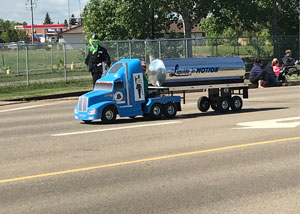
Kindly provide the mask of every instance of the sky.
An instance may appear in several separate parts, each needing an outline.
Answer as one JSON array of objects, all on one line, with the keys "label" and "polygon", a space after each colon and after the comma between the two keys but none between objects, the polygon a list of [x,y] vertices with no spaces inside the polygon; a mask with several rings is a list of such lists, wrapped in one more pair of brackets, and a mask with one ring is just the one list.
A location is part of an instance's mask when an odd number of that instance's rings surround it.
[{"label": "sky", "polygon": [[[36,2],[36,6],[33,10],[33,18],[34,24],[43,24],[47,12],[48,12],[52,22],[56,25],[58,21],[61,24],[63,24],[65,19],[68,19],[69,15],[68,10],[68,3],[69,1],[70,13],[70,17],[73,13],[78,18],[81,10],[82,11],[89,0],[33,0],[31,1]],[[18,22],[26,22],[31,26],[31,12],[30,7],[28,8],[26,7],[26,3],[30,4],[30,0],[0,0],[0,18],[6,20]]]}]

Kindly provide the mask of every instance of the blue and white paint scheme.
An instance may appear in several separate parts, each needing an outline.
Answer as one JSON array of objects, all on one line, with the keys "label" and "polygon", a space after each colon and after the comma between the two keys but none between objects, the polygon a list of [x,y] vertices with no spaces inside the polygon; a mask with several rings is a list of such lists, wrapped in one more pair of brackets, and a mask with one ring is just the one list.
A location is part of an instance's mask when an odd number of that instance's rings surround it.
[{"label": "blue and white paint scheme", "polygon": [[112,106],[120,117],[133,117],[144,114],[149,112],[154,102],[158,102],[162,104],[165,102],[175,101],[180,102],[180,97],[172,96],[168,98],[160,98],[152,99],[150,98],[146,100],[146,96],[144,93],[144,85],[143,74],[140,59],[122,59],[114,64],[108,71],[105,76],[97,80],[93,91],[87,93],[79,97],[78,106],[77,104],[74,111],[75,113],[75,119],[87,121],[102,119],[103,110],[108,106]]}]

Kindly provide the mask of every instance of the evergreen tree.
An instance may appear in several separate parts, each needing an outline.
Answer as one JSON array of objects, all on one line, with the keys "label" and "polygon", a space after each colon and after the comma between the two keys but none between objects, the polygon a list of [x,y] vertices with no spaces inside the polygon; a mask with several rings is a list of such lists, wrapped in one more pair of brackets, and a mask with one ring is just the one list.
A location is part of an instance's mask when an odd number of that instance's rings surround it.
[{"label": "evergreen tree", "polygon": [[43,25],[44,24],[53,24],[53,22],[52,22],[48,12],[47,11]]},{"label": "evergreen tree", "polygon": [[64,23],[64,25],[68,25],[68,22],[65,18]]},{"label": "evergreen tree", "polygon": [[76,19],[74,15],[75,14],[72,14],[70,20],[70,25],[76,25],[77,23]]}]

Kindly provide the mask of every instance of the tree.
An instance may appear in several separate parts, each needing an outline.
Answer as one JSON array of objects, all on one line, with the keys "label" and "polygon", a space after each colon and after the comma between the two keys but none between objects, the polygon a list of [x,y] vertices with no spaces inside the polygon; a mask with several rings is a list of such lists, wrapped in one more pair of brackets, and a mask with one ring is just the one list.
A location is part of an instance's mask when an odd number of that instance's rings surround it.
[{"label": "tree", "polygon": [[[187,38],[191,38],[192,33],[192,28],[197,24],[204,18],[206,18],[211,11],[212,11],[213,5],[215,1],[213,0],[201,0],[197,1],[193,0],[171,0],[169,6],[170,4],[170,12],[174,12],[180,15],[183,21],[184,37]],[[192,45],[190,41],[188,43],[188,57],[192,57]]]},{"label": "tree", "polygon": [[64,25],[68,25],[68,22],[65,18],[64,23]]},{"label": "tree", "polygon": [[2,39],[7,43],[19,41],[17,31],[15,29],[9,28],[9,29],[3,32],[2,35]]},{"label": "tree", "polygon": [[74,15],[75,14],[72,14],[70,20],[70,25],[76,25],[77,23],[77,21]]},{"label": "tree", "polygon": [[138,0],[124,0],[120,2],[119,0],[104,0],[100,1],[96,0],[91,0],[86,6],[83,11],[83,16],[84,30],[88,36],[94,33],[98,34],[102,40],[136,39],[159,38],[161,34],[161,32],[169,27],[170,20],[167,16],[168,12],[166,5],[167,0],[146,0],[142,1]]},{"label": "tree", "polygon": [[45,25],[46,24],[53,24],[53,22],[52,22],[48,12],[47,11],[44,22],[43,24]]},{"label": "tree", "polygon": [[268,29],[272,37],[273,42],[274,46],[274,57],[280,57],[278,35],[297,35],[299,32],[298,20],[299,12],[300,7],[299,6],[298,0],[292,0],[288,1],[282,0],[232,0],[230,1],[216,0],[216,4],[214,6],[213,14],[216,18],[216,25],[224,27],[231,27],[237,31],[239,30],[241,32],[246,30],[250,32],[254,32],[261,31],[264,29]]},{"label": "tree", "polygon": [[7,43],[12,42],[20,41],[24,41],[28,40],[28,36],[26,35],[25,31],[21,30],[17,30],[13,28],[17,25],[27,25],[27,23],[25,22],[21,23],[7,20],[0,19],[0,26],[2,26],[4,27],[4,31],[2,34],[1,42],[2,41],[3,41]]}]

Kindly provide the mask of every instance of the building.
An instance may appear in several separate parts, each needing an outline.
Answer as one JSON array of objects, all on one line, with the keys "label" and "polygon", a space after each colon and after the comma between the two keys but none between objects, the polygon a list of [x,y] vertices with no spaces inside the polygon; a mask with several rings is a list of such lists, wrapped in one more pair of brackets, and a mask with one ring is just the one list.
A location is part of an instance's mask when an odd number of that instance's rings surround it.
[{"label": "building", "polygon": [[60,33],[59,36],[60,36],[59,43],[65,43],[67,49],[76,49],[80,48],[85,47],[86,40],[84,35],[83,26],[77,26]]},{"label": "building", "polygon": [[[167,33],[173,32],[177,33],[184,34],[183,23],[182,19],[174,22],[170,25],[169,31],[168,29]],[[205,35],[204,31],[202,31],[198,28],[198,24],[196,24],[192,27],[191,38],[196,39],[201,39],[205,37]]]},{"label": "building", "polygon": [[[47,24],[45,25],[34,25],[34,35],[38,37],[40,42],[54,42],[58,41],[58,34],[68,29],[68,26],[63,24]],[[25,30],[27,35],[31,38],[32,34],[32,26],[30,25],[25,25],[21,26],[15,26],[15,29],[21,30]]]}]

